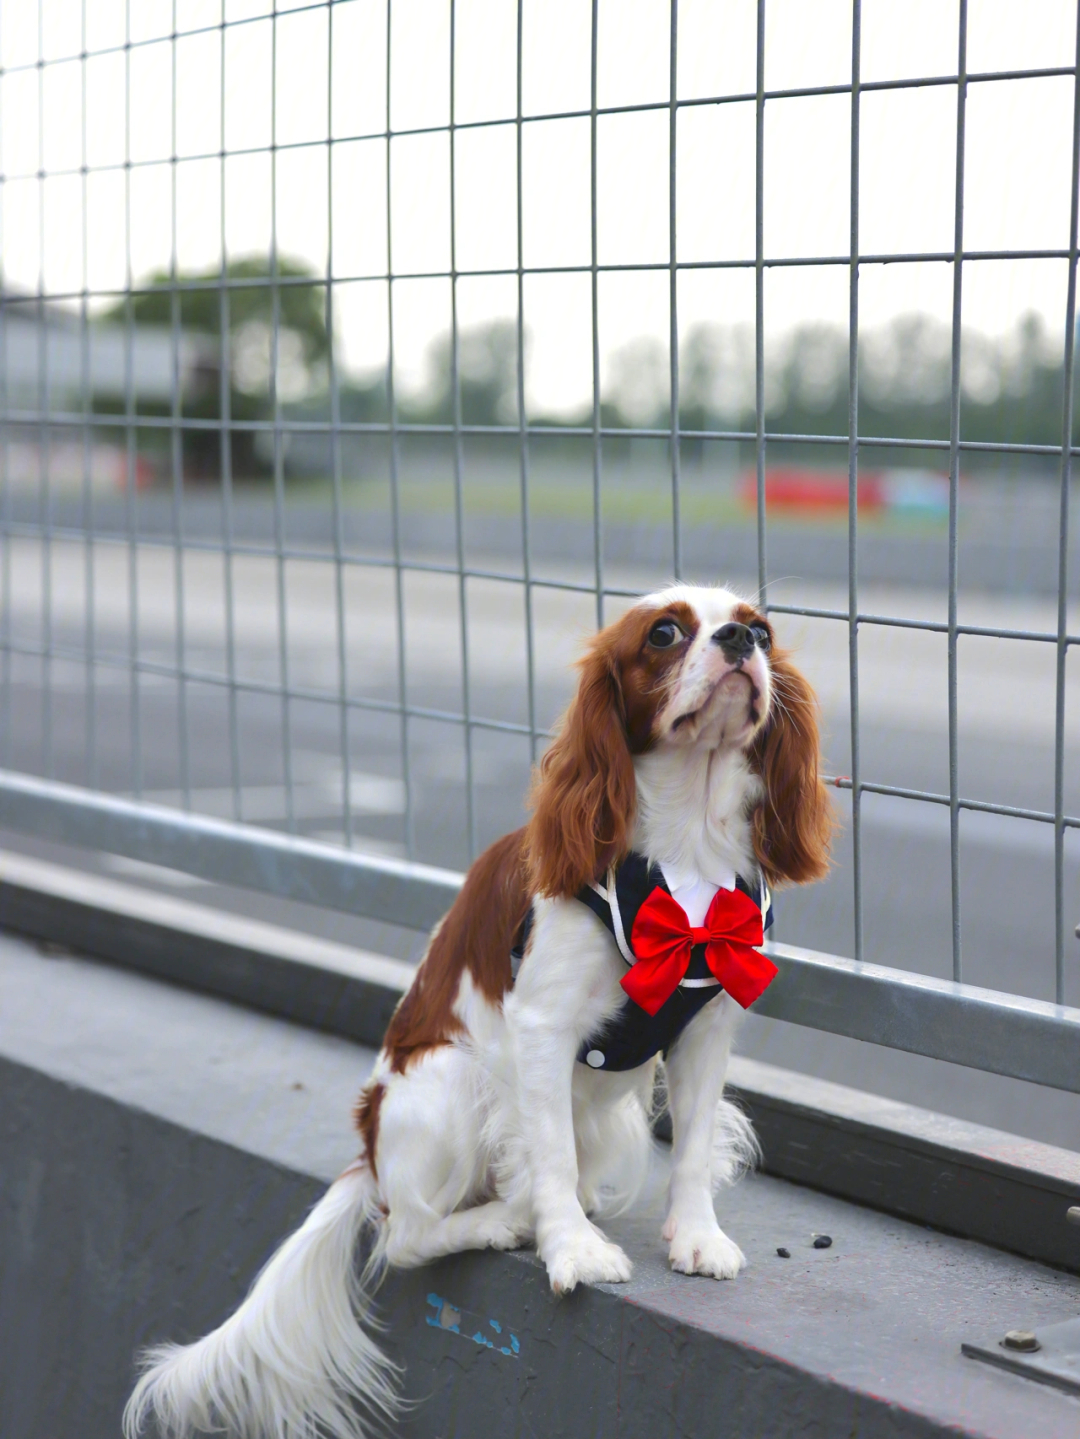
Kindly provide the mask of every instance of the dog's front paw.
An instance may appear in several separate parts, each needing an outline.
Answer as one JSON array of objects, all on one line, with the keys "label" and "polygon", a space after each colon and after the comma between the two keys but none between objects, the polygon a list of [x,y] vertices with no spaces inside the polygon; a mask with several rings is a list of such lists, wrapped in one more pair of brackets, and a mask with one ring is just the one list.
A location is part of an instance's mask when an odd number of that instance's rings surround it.
[{"label": "dog's front paw", "polygon": [[606,1240],[597,1232],[587,1232],[553,1248],[551,1256],[545,1255],[552,1290],[557,1295],[568,1293],[579,1284],[620,1283],[629,1281],[633,1266],[620,1247]]},{"label": "dog's front paw", "polygon": [[714,1223],[711,1227],[673,1224],[669,1221],[664,1230],[664,1238],[670,1240],[669,1261],[673,1270],[687,1274],[702,1274],[718,1279],[733,1279],[746,1263],[745,1257],[737,1245]]}]

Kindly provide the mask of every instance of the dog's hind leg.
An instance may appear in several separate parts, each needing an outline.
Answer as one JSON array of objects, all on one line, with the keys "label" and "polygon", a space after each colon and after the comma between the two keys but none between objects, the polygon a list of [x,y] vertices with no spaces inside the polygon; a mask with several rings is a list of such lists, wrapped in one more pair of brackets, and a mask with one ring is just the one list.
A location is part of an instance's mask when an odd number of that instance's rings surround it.
[{"label": "dog's hind leg", "polygon": [[430,1210],[426,1215],[416,1206],[404,1214],[397,1214],[388,1221],[384,1251],[387,1263],[408,1268],[446,1255],[472,1249],[492,1248],[503,1250],[518,1248],[531,1236],[531,1226],[526,1212],[504,1201],[494,1200],[440,1217]]},{"label": "dog's hind leg", "polygon": [[485,1103],[472,1054],[447,1045],[423,1056],[404,1074],[389,1080],[381,1107],[375,1159],[380,1190],[388,1214],[379,1241],[380,1256],[393,1266],[410,1267],[456,1251],[489,1247],[504,1249],[520,1246],[531,1230],[525,1206],[491,1198],[489,1143],[485,1134]]}]

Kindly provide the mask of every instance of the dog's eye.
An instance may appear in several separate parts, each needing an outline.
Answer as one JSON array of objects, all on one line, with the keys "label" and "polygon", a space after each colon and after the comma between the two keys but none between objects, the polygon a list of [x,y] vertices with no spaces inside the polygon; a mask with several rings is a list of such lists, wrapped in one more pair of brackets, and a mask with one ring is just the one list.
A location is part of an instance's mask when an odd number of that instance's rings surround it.
[{"label": "dog's eye", "polygon": [[665,620],[655,625],[650,632],[648,639],[650,645],[657,648],[667,648],[673,646],[683,637],[681,629],[673,621]]},{"label": "dog's eye", "polygon": [[770,650],[772,641],[769,630],[764,625],[756,624],[749,627],[751,635],[752,635],[758,648],[765,652]]}]

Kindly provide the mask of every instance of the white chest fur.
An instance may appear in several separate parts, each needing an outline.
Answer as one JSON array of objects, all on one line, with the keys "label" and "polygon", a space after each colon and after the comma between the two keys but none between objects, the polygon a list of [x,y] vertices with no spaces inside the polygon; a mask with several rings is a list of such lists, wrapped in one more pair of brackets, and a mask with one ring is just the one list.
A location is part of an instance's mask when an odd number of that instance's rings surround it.
[{"label": "white chest fur", "polygon": [[692,926],[700,926],[718,888],[734,889],[738,873],[749,879],[757,869],[748,814],[760,791],[760,782],[742,753],[667,750],[640,756],[635,763],[638,799],[638,816],[634,848],[660,864],[673,896],[684,909]]}]

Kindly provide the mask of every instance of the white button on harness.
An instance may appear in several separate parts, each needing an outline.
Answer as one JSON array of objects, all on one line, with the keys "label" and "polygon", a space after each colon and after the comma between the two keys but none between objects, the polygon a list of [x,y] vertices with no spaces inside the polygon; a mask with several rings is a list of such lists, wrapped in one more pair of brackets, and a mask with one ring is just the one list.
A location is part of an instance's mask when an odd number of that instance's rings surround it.
[{"label": "white button on harness", "polygon": [[596,1049],[591,1049],[586,1055],[586,1061],[589,1066],[593,1068],[599,1068],[604,1066],[605,1062],[605,1056],[603,1052]]}]

